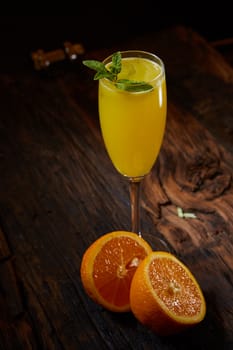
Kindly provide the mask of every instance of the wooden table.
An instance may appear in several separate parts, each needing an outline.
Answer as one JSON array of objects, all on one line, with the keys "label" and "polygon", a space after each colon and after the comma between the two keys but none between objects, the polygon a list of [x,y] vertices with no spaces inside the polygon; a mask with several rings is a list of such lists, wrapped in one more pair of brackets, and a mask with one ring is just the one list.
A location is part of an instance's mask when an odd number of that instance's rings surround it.
[{"label": "wooden table", "polygon": [[[0,85],[1,104],[0,137],[0,348],[8,350],[97,349],[160,349],[164,350],[185,349],[233,349],[233,189],[232,185],[233,165],[233,71],[220,54],[210,47],[204,39],[190,29],[177,27],[124,42],[122,46],[88,52],[74,62],[57,64],[45,71],[35,71],[30,57],[18,57],[16,64],[1,68]],[[116,49],[136,48],[155,52],[163,59],[166,66],[168,97],[168,113],[166,133],[159,158],[151,173],[143,182],[142,228],[165,239],[174,253],[190,268],[202,287],[207,303],[207,313],[204,321],[192,329],[179,335],[162,338],[143,327],[131,314],[114,314],[103,309],[88,298],[82,287],[80,277],[80,262],[85,249],[98,237],[105,233],[119,229],[130,230],[130,214],[128,184],[114,169],[105,150],[99,128],[97,102],[97,83],[92,80],[93,73],[80,63],[83,58],[102,59]],[[177,206],[196,215],[197,219],[182,219],[177,214]]]}]

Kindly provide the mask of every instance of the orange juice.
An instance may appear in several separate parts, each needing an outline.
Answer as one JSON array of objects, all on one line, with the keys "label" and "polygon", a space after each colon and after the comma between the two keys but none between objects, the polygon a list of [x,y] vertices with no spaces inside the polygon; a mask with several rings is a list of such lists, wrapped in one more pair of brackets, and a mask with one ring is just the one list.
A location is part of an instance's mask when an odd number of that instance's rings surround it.
[{"label": "orange juice", "polygon": [[99,81],[99,108],[100,124],[105,145],[109,155],[116,169],[123,175],[132,178],[136,178],[141,177],[149,173],[156,160],[161,146],[165,128],[167,104],[165,75],[163,66],[146,58],[136,57],[122,58],[122,69],[117,78],[148,82],[152,85],[152,89],[138,92],[132,92],[120,90],[113,83],[104,78]]}]

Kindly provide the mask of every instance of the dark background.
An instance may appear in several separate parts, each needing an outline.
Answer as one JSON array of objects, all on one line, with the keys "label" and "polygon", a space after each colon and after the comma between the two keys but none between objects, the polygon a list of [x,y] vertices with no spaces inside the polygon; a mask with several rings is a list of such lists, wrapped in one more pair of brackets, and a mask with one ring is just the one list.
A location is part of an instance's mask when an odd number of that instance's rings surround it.
[{"label": "dark background", "polygon": [[138,2],[125,0],[124,2],[87,2],[76,4],[76,9],[72,11],[75,15],[73,16],[68,15],[58,16],[50,15],[12,16],[0,16],[0,27],[1,55],[19,52],[27,52],[41,48],[45,50],[55,49],[63,46],[64,41],[81,42],[86,49],[90,49],[109,46],[116,43],[120,45],[121,41],[128,37],[161,30],[167,27],[180,24],[191,27],[209,41],[214,41],[226,38],[233,37],[233,16],[230,7],[230,2],[216,1],[216,4],[205,2],[205,0],[200,4],[188,1],[186,5],[182,3],[172,1],[160,3],[155,1],[140,1]]}]

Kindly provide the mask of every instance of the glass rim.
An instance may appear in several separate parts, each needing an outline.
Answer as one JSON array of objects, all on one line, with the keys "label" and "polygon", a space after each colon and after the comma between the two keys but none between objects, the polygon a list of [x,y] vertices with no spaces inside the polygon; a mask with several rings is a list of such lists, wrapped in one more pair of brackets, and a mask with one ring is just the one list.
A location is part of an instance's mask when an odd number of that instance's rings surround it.
[{"label": "glass rim", "polygon": [[[161,72],[154,78],[153,79],[142,82],[142,84],[146,83],[150,83],[154,82],[154,83],[159,80],[164,76],[165,76],[165,66],[163,60],[157,55],[156,54],[149,51],[142,50],[136,49],[131,49],[129,50],[119,50],[115,52],[121,52],[122,59],[128,57],[139,57],[150,60],[153,62],[157,63],[160,67],[161,68]],[[111,62],[111,59],[114,53],[112,53],[102,60],[102,63],[106,64]],[[101,80],[106,80],[106,78],[102,78]]]}]

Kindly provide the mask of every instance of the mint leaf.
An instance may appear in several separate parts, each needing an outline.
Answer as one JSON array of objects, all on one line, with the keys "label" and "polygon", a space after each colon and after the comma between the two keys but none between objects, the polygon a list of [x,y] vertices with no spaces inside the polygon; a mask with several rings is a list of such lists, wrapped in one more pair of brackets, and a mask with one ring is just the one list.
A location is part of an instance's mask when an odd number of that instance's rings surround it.
[{"label": "mint leaf", "polygon": [[112,62],[108,70],[105,66],[104,63],[96,60],[84,60],[83,63],[87,67],[96,71],[96,73],[94,76],[94,80],[98,80],[104,78],[105,78],[113,82],[115,82],[115,85],[118,89],[131,92],[137,92],[151,90],[153,89],[153,86],[145,82],[141,81],[137,81],[125,79],[118,79],[117,76],[121,71],[122,67],[122,60],[121,53],[118,51],[112,55]]},{"label": "mint leaf", "polygon": [[104,71],[99,71],[95,74],[94,79],[94,80],[98,80],[104,78],[106,78],[112,81],[116,80],[115,79],[115,75],[112,73],[106,70]]},{"label": "mint leaf", "polygon": [[[117,66],[115,67],[114,65],[110,66],[113,68],[110,70],[108,70],[102,62],[95,60],[85,60],[84,59],[83,64],[89,68],[94,70],[98,72],[94,75],[94,80],[98,80],[104,78],[106,78],[112,81],[116,80],[117,76],[117,72],[116,74],[115,71],[118,71],[119,63],[119,57],[116,62]],[[116,61],[116,58],[115,59]]]},{"label": "mint leaf", "polygon": [[117,76],[121,71],[121,66],[122,68],[121,61],[121,53],[119,52],[117,52],[113,54],[112,59],[112,63],[110,67],[110,71]]},{"label": "mint leaf", "polygon": [[137,92],[151,90],[153,89],[152,85],[149,84],[145,82],[143,82],[125,79],[119,79],[115,84],[118,89],[127,91],[132,92]]},{"label": "mint leaf", "polygon": [[90,68],[97,71],[97,72],[100,71],[106,71],[105,65],[101,62],[96,60],[84,60],[83,63],[85,65],[89,68]]}]

